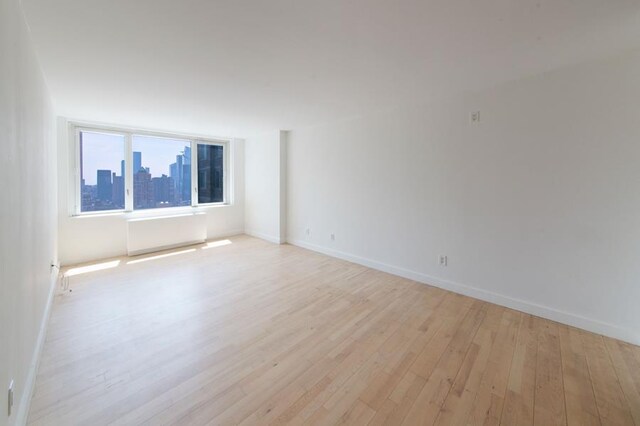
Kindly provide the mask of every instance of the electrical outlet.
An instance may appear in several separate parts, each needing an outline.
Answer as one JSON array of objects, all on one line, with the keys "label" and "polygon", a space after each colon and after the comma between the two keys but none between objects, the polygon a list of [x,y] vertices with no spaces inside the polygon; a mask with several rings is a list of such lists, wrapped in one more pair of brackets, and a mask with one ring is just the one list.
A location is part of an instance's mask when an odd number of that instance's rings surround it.
[{"label": "electrical outlet", "polygon": [[11,380],[8,390],[8,401],[7,410],[8,416],[11,416],[14,403],[14,382],[15,381]]},{"label": "electrical outlet", "polygon": [[333,233],[329,235],[331,236],[330,237],[331,241],[335,241],[335,234]]},{"label": "electrical outlet", "polygon": [[470,113],[470,123],[473,124],[478,124],[480,121],[480,111],[475,111]]},{"label": "electrical outlet", "polygon": [[448,263],[448,259],[446,255],[440,255],[438,259],[439,260],[439,264],[440,266],[444,266],[446,267]]},{"label": "electrical outlet", "polygon": [[310,236],[311,234],[311,230],[310,228],[306,228],[306,231],[305,232],[307,236]]}]

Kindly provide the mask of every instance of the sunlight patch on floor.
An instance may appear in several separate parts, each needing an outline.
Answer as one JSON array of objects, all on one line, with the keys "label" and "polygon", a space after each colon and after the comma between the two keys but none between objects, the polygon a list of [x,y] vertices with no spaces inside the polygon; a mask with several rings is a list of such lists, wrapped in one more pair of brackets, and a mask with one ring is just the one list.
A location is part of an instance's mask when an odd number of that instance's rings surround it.
[{"label": "sunlight patch on floor", "polygon": [[226,239],[223,240],[215,241],[206,243],[206,245],[201,249],[207,249],[217,247],[225,246],[233,243],[230,240]]},{"label": "sunlight patch on floor", "polygon": [[69,269],[64,274],[66,277],[78,275],[91,272],[113,268],[117,267],[122,262],[119,260],[115,260],[113,261],[105,262],[88,265]]}]

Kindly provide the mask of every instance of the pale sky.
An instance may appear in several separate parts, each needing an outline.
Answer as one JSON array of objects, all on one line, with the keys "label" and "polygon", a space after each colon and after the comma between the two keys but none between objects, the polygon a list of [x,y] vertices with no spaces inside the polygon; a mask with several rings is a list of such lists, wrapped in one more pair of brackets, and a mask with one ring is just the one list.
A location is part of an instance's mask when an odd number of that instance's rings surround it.
[{"label": "pale sky", "polygon": [[[120,177],[121,173],[121,162],[124,158],[125,136],[101,133],[83,132],[83,150],[82,175],[87,185],[96,185],[97,169],[103,169],[110,170]],[[169,165],[176,161],[176,156],[184,151],[185,146],[189,146],[189,141],[145,136],[133,136],[133,151],[138,151],[142,153],[142,167],[149,167],[152,177],[158,177],[165,173],[169,177]]]}]

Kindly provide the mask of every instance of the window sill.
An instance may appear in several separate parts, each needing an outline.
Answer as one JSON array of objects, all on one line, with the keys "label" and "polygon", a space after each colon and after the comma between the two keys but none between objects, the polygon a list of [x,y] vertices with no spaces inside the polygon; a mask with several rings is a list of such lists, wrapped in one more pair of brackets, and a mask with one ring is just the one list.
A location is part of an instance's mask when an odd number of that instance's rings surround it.
[{"label": "window sill", "polygon": [[194,206],[148,209],[133,211],[124,211],[120,210],[111,212],[104,211],[98,212],[88,212],[76,214],[71,214],[69,218],[76,219],[98,218],[109,217],[123,217],[126,219],[150,218],[179,215],[180,214],[193,214],[201,212],[205,212],[211,209],[232,207],[234,204],[224,203],[211,203]]}]

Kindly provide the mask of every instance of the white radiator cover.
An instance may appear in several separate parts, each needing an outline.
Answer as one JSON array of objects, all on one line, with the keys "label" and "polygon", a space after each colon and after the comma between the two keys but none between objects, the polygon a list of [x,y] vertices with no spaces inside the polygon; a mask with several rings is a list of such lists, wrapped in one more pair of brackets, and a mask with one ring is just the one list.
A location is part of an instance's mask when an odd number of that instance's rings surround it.
[{"label": "white radiator cover", "polygon": [[204,242],[207,237],[206,213],[187,214],[148,218],[141,218],[131,219],[127,221],[127,247],[128,255],[135,255]]}]

